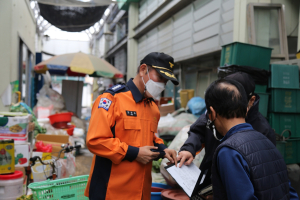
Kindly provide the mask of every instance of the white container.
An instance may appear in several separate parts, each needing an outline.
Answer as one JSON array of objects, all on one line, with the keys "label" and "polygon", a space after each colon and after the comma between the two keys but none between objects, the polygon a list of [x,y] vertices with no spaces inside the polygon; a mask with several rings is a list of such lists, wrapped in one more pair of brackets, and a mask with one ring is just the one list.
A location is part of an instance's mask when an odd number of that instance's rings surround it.
[{"label": "white container", "polygon": [[29,115],[23,116],[5,117],[4,117],[1,115],[0,114],[1,119],[5,122],[0,125],[0,136],[3,137],[27,137],[28,131],[28,125],[32,117],[32,116],[28,114]]},{"label": "white container", "polygon": [[[31,169],[33,177],[34,182],[39,182],[47,180],[48,177],[51,176],[53,171],[51,166],[49,165],[43,165],[38,161],[37,161],[34,166],[31,167]],[[61,172],[62,164],[60,160],[57,160],[55,163],[55,167],[56,175],[57,175],[56,179],[60,179],[61,177]],[[42,162],[47,163],[49,163],[51,160],[53,163],[54,159],[50,160],[46,160]]]},{"label": "white container", "polygon": [[23,172],[20,171],[16,171],[12,174],[10,174],[0,175],[0,200],[15,200],[19,197],[23,195]]}]

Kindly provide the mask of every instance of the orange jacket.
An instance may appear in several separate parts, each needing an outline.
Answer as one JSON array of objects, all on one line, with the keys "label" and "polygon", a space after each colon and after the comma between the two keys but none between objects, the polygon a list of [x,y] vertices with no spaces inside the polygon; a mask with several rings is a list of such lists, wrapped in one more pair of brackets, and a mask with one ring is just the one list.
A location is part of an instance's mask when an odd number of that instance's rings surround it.
[{"label": "orange jacket", "polygon": [[167,148],[163,144],[163,140],[155,136],[160,115],[157,105],[153,102],[143,98],[143,97],[131,79],[126,85],[116,85],[98,97],[93,106],[89,129],[87,135],[87,146],[94,155],[89,178],[85,192],[85,196],[88,196],[92,200],[142,200],[150,200],[151,194],[151,185],[152,181],[151,174],[152,162],[144,165],[135,160],[138,154],[139,147],[146,146],[158,146],[160,150]]}]

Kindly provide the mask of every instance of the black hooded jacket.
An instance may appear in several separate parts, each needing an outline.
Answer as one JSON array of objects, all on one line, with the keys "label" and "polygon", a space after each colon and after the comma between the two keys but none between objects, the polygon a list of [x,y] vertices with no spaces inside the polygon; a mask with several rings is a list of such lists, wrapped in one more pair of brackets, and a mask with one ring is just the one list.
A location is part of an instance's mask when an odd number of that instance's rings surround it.
[{"label": "black hooded jacket", "polygon": [[[212,131],[210,129],[206,128],[206,124],[208,119],[207,115],[203,114],[197,120],[194,124],[192,124],[188,133],[189,137],[179,151],[190,151],[195,158],[196,152],[200,150],[203,144],[205,144],[205,155],[202,162],[200,166],[201,174],[206,173],[206,170],[210,171],[212,163],[213,156],[216,149],[220,143],[220,141],[216,140],[213,135]],[[260,97],[256,93],[256,99],[253,105],[249,111],[246,118],[246,122],[252,125],[253,129],[263,134],[276,146],[276,142],[275,133],[267,121],[258,110],[259,106],[259,101]],[[210,177],[210,174],[206,174],[206,177]]]}]

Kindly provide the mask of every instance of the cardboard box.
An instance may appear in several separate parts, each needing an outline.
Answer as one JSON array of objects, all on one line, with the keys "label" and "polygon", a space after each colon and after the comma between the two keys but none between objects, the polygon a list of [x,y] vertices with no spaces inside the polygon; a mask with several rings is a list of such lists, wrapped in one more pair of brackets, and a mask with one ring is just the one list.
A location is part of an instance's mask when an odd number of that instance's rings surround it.
[{"label": "cardboard box", "polygon": [[[175,111],[175,107],[173,102],[173,98],[171,97],[161,97],[158,103],[158,107],[160,111],[160,115],[162,116],[166,116],[169,113],[173,113]],[[171,102],[173,103],[170,103]]]},{"label": "cardboard box", "polygon": [[169,104],[167,103],[172,102],[172,97],[161,97],[159,103],[159,105],[165,104]]},{"label": "cardboard box", "polygon": [[170,114],[173,113],[175,110],[175,108],[173,103],[169,103],[171,104],[165,104],[159,105],[160,115],[162,116],[166,116],[169,112]]},{"label": "cardboard box", "polygon": [[30,143],[26,143],[24,144],[15,144],[15,167],[27,167],[29,166],[30,152]]},{"label": "cardboard box", "polygon": [[[58,154],[61,149],[62,149],[61,146],[63,144],[69,143],[69,136],[65,135],[52,135],[38,134],[36,137],[36,142],[43,141],[43,142],[45,145],[50,144],[52,147],[52,156],[58,157]],[[62,153],[60,157],[63,158],[64,156]]]}]

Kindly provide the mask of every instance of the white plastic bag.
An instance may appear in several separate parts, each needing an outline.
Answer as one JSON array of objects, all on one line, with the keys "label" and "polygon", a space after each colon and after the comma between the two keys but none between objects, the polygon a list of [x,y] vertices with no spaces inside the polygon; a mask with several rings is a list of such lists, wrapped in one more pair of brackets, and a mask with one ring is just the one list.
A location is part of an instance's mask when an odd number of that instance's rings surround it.
[{"label": "white plastic bag", "polygon": [[63,129],[57,129],[53,127],[50,123],[46,123],[45,125],[44,123],[44,128],[46,128],[47,132],[44,134],[49,135],[68,135],[67,131]]},{"label": "white plastic bag", "polygon": [[170,113],[166,116],[161,117],[158,123],[158,127],[160,128],[161,127],[172,127],[176,122],[176,120]]},{"label": "white plastic bag", "polygon": [[164,118],[162,116],[158,124],[158,132],[160,136],[165,135],[177,135],[182,129],[184,127],[187,125],[192,124],[197,120],[197,117],[192,114],[186,113],[181,113],[175,116],[173,115],[169,115]]},{"label": "white plastic bag", "polygon": [[43,114],[42,118],[47,117],[47,114],[51,115],[61,111],[65,108],[65,102],[63,96],[56,91],[50,88],[51,83],[51,79],[49,73],[45,75],[44,76],[44,80],[45,82],[43,86],[40,90],[37,97],[37,104],[34,109],[34,110],[35,115],[39,117],[37,118],[41,118],[38,114],[38,113]]},{"label": "white plastic bag", "polygon": [[61,159],[62,167],[62,178],[67,178],[71,175],[73,176],[75,174],[76,168],[75,158],[73,154],[71,153],[73,152],[68,152],[70,153],[65,153],[65,157],[66,157],[65,159]]}]

